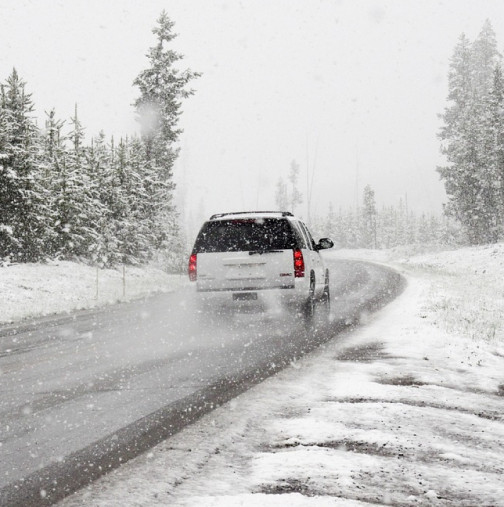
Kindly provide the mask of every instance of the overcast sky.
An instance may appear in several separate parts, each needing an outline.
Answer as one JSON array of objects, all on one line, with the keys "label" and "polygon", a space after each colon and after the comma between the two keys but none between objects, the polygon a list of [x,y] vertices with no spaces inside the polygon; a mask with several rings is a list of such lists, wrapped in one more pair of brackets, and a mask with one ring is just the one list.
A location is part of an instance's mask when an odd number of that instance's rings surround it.
[{"label": "overcast sky", "polygon": [[[137,130],[131,105],[137,93],[131,82],[147,64],[145,54],[155,40],[151,31],[162,9],[166,10],[179,35],[173,46],[186,56],[179,66],[204,73],[193,85],[196,94],[184,102],[182,152],[176,168],[176,177],[187,208],[193,216],[203,207],[205,215],[226,210],[275,208],[274,191],[279,177],[287,177],[292,159],[301,165],[300,189],[306,199],[307,167],[313,182],[311,214],[326,212],[330,201],[335,208],[353,206],[367,183],[375,189],[378,205],[392,205],[407,197],[409,208],[419,211],[440,211],[445,192],[434,168],[442,161],[436,136],[446,101],[448,64],[454,47],[462,31],[473,41],[487,17],[493,24],[501,51],[504,43],[504,2],[500,0],[245,0],[33,0],[0,0],[0,81],[4,81],[15,65],[33,95],[41,127],[45,111],[55,107],[60,118],[70,118],[77,102],[80,117],[90,137],[102,130],[118,139]],[[297,210],[306,217],[306,204]]]}]

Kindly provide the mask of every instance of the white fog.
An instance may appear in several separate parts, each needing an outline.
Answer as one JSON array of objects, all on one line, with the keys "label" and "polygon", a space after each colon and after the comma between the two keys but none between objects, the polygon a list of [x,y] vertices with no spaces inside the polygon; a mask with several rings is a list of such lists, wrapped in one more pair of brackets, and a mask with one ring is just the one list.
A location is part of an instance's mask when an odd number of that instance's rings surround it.
[{"label": "white fog", "polygon": [[[151,28],[163,8],[175,23],[175,48],[185,56],[179,66],[204,74],[190,85],[197,93],[183,104],[181,150],[174,174],[191,215],[202,207],[205,215],[237,209],[272,209],[277,178],[287,176],[292,159],[302,166],[304,189],[306,166],[314,172],[313,212],[325,213],[331,201],[336,208],[354,205],[366,183],[375,188],[379,204],[394,205],[406,197],[414,210],[439,212],[445,193],[434,168],[442,162],[436,137],[447,95],[447,65],[460,33],[474,39],[488,17],[497,34],[504,33],[501,4],[497,1],[309,1],[278,0],[270,2],[147,1],[140,10],[135,1],[104,3],[73,0],[69,2],[0,2],[0,16],[4,21],[1,36],[0,75],[6,77],[15,66],[33,94],[41,127],[45,111],[55,108],[59,118],[70,119],[76,103],[88,137],[103,131],[117,140],[138,130],[131,105],[136,95],[132,81],[145,64],[145,55],[153,40]],[[306,216],[305,201],[298,211]]]},{"label": "white fog", "polygon": [[99,2],[95,0],[0,1],[0,506],[227,506],[504,505],[504,324],[504,115],[504,6],[500,0],[169,0]]}]

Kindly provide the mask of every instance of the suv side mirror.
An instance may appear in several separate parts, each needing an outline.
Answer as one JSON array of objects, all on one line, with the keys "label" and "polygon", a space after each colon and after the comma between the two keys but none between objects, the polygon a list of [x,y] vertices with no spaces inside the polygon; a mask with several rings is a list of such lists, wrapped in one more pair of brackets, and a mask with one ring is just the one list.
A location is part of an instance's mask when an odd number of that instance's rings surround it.
[{"label": "suv side mirror", "polygon": [[320,250],[332,248],[334,245],[333,241],[331,239],[327,238],[321,238],[316,246],[316,250]]}]

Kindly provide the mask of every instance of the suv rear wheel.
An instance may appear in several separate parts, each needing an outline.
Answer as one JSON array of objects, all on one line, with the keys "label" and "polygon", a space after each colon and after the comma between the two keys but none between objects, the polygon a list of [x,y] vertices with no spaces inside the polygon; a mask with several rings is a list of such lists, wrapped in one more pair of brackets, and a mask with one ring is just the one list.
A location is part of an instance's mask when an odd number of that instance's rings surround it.
[{"label": "suv rear wheel", "polygon": [[313,272],[311,272],[310,277],[310,283],[309,294],[308,298],[303,305],[302,311],[303,317],[306,323],[311,324],[315,318],[316,310],[315,287],[315,276]]},{"label": "suv rear wheel", "polygon": [[330,287],[329,270],[326,270],[325,274],[324,283],[324,289],[321,298],[321,303],[323,311],[321,312],[323,320],[329,320],[330,316]]},{"label": "suv rear wheel", "polygon": [[322,296],[322,301],[323,303],[327,308],[328,311],[330,308],[330,287],[329,270],[326,270],[325,275],[324,288]]}]

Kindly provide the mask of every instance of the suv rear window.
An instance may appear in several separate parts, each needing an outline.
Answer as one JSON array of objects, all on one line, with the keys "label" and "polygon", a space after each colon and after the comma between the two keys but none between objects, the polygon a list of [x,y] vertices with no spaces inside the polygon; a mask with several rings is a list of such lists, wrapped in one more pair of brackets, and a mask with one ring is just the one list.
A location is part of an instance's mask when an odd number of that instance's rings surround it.
[{"label": "suv rear window", "polygon": [[261,219],[241,219],[212,221],[205,223],[196,240],[194,253],[215,252],[260,251],[292,249],[296,247],[295,235],[287,219]]}]

